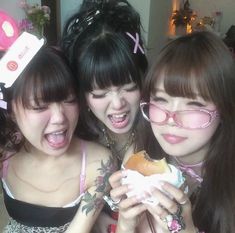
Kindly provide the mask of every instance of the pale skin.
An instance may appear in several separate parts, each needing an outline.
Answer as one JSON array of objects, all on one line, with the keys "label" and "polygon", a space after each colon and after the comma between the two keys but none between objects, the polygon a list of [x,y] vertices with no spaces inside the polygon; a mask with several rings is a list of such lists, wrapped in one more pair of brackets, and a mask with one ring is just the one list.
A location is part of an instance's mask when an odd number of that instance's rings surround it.
[{"label": "pale skin", "polygon": [[[140,91],[136,83],[132,82],[121,86],[111,86],[105,89],[101,89],[96,86],[93,91],[86,94],[86,98],[88,106],[95,116],[99,119],[101,123],[105,125],[110,136],[116,140],[115,149],[118,151],[123,147],[128,139],[135,120],[136,115],[139,109],[140,95]],[[95,231],[99,233],[107,233],[107,229],[110,224],[116,224],[116,220],[113,219],[109,216],[106,213],[102,212],[98,220],[99,224],[96,224]],[[129,157],[134,151],[132,144],[124,154],[124,158]],[[107,142],[101,141],[102,144]]]},{"label": "pale skin", "polygon": [[82,149],[81,144],[85,144],[86,158],[86,167],[85,190],[78,211],[68,229],[67,232],[74,232],[89,233],[94,222],[103,206],[102,196],[109,191],[108,177],[114,170],[110,151],[99,144],[81,140],[73,136],[73,132],[77,122],[78,114],[77,103],[70,98],[62,103],[41,104],[40,107],[36,106],[31,109],[23,109],[18,105],[14,105],[14,109],[15,117],[20,129],[26,138],[26,145],[21,150],[9,159],[9,164],[7,174],[5,180],[15,199],[33,204],[51,207],[62,207],[72,202],[78,198],[80,194],[79,186],[82,161]]},{"label": "pale skin", "polygon": [[[157,189],[154,189],[151,194],[158,198],[159,202],[168,212],[158,205],[153,207],[153,206],[142,204],[141,201],[146,198],[149,194],[146,193],[139,197],[123,198],[119,205],[119,219],[116,233],[117,232],[120,233],[124,232],[129,233],[151,233],[146,217],[145,212],[148,211],[151,213],[151,218],[155,228],[157,232],[164,233],[169,233],[165,222],[161,221],[170,213],[175,213],[177,210],[177,206],[175,201],[173,201]],[[191,210],[191,206],[190,202],[187,197],[182,190],[176,188],[168,183],[162,183],[162,188],[167,192],[172,195],[175,200],[179,203],[181,203],[187,200],[186,204],[183,205],[183,209],[182,216],[183,216],[187,226],[187,229],[185,229],[184,233],[195,233],[196,231],[192,221]],[[110,178],[110,183],[113,189],[111,190],[110,194],[113,200],[118,200],[118,198],[125,196],[126,193],[131,190],[131,186],[125,185],[121,185],[121,179],[126,175],[125,171],[118,171],[113,174]]]},{"label": "pale skin", "polygon": [[90,109],[93,113],[109,130],[115,134],[123,134],[128,133],[131,129],[133,125],[135,118],[139,108],[140,96],[140,91],[135,83],[131,82],[122,86],[111,86],[106,89],[94,88],[94,90],[86,94],[86,98],[88,105]]},{"label": "pale skin", "polygon": [[[112,187],[110,194],[111,197],[114,201],[122,199],[119,205],[119,219],[116,233],[151,233],[148,222],[147,223],[145,212],[148,211],[151,215],[151,219],[157,233],[169,233],[166,223],[162,220],[169,214],[173,214],[177,212],[177,205],[181,203],[182,211],[182,216],[185,222],[186,228],[179,232],[186,233],[196,233],[197,231],[192,219],[192,215],[191,204],[186,194],[179,188],[177,188],[166,182],[162,182],[162,187],[164,191],[174,198],[173,199],[156,188],[152,188],[151,193],[145,193],[141,196],[135,196],[131,198],[126,198],[126,193],[132,189],[131,185],[122,185],[121,180],[126,174],[125,170],[116,172],[110,177],[110,183]],[[159,143],[165,152],[183,162],[189,164],[194,164],[203,160],[209,147],[210,139],[214,134],[219,124],[220,120],[218,116],[207,128],[194,130],[184,129],[177,126],[172,118],[169,118],[166,124],[160,126],[153,123],[151,123],[152,129]],[[201,109],[215,110],[216,108],[214,104],[208,101],[203,100],[198,94],[195,99],[191,99],[180,97],[171,97],[165,92],[162,81],[156,87],[156,92],[151,97],[150,101],[165,108],[169,111],[175,111],[193,109]],[[150,195],[154,196],[158,199],[159,204],[155,206],[151,206],[146,204],[142,204],[142,200]],[[171,135],[171,137],[180,137],[185,139],[177,143],[173,143],[169,140],[164,140],[164,135]]]}]

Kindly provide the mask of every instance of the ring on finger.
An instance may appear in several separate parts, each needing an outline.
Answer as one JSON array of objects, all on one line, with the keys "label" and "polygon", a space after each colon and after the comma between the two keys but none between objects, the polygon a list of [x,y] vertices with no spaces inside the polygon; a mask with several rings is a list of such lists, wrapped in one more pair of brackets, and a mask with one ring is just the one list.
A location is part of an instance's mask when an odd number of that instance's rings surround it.
[{"label": "ring on finger", "polygon": [[186,199],[180,202],[179,203],[180,205],[184,205],[189,201]]},{"label": "ring on finger", "polygon": [[119,209],[118,204],[120,203],[121,199],[120,199],[116,201],[114,201],[110,196],[104,195],[106,196],[103,196],[104,201],[108,204],[112,211],[117,212],[118,212]]},{"label": "ring on finger", "polygon": [[177,204],[177,210],[175,214],[171,214],[167,215],[165,219],[163,221],[167,223],[168,230],[172,233],[176,233],[180,232],[180,231],[185,229],[185,223],[183,218],[181,214],[182,214],[182,206],[179,204]]}]

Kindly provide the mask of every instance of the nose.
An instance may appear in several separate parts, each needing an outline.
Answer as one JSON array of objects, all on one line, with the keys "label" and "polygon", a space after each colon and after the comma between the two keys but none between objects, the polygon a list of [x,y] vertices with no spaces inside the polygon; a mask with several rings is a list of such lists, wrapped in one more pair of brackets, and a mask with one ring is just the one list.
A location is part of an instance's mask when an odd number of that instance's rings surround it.
[{"label": "nose", "polygon": [[112,100],[112,106],[113,108],[118,110],[119,109],[120,109],[125,105],[126,101],[121,94],[117,93],[115,93],[114,95],[113,93]]},{"label": "nose", "polygon": [[53,106],[51,108],[51,120],[50,120],[52,124],[60,124],[64,123],[65,119],[65,113],[64,108],[62,104],[56,103],[57,104],[53,104]]},{"label": "nose", "polygon": [[168,112],[167,117],[167,124],[171,126],[177,126],[177,122],[176,124],[174,117],[175,119],[174,115],[175,117],[175,113],[173,112]]}]

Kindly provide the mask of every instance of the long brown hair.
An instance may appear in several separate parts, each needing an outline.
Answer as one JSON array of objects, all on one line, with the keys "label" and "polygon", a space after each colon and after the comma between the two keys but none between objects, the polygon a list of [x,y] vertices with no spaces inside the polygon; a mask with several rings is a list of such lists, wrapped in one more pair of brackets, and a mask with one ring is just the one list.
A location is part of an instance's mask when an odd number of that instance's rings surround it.
[{"label": "long brown hair", "polygon": [[154,86],[160,77],[164,75],[164,87],[167,93],[172,96],[195,98],[195,87],[201,96],[206,100],[212,101],[216,106],[220,115],[221,122],[211,141],[210,149],[206,155],[203,170],[203,181],[200,192],[194,207],[193,216],[195,226],[208,233],[228,233],[235,232],[235,139],[235,65],[231,53],[222,40],[213,34],[208,32],[197,32],[181,37],[170,42],[163,48],[148,73],[144,87],[143,96],[143,101],[149,101],[150,97],[154,92]]}]

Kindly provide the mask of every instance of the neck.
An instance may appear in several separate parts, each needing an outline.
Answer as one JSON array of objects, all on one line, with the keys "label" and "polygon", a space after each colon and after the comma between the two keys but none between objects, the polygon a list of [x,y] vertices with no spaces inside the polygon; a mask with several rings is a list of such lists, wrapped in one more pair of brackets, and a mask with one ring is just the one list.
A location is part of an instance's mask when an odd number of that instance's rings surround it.
[{"label": "neck", "polygon": [[176,160],[179,165],[187,167],[192,167],[190,168],[196,167],[194,168],[199,167],[201,167],[203,165],[204,161],[205,160],[202,160],[198,162],[191,163],[187,163],[178,159],[176,158],[178,157],[173,158]]},{"label": "neck", "polygon": [[192,153],[187,154],[182,156],[171,156],[172,158],[181,163],[187,165],[192,165],[197,164],[205,160],[205,157],[208,152],[209,148],[209,144],[207,144]]},{"label": "neck", "polygon": [[125,143],[128,139],[129,138],[131,133],[132,133],[132,130],[128,131],[129,132],[119,134],[111,131],[108,129],[106,129],[108,135],[110,139],[114,141],[116,145],[117,143],[117,145],[120,144],[118,145]]},{"label": "neck", "polygon": [[112,132],[106,128],[104,128],[103,131],[106,145],[110,148],[114,156],[121,162],[122,162],[123,158],[130,147],[133,143],[135,135],[134,131],[132,130],[129,131],[125,133],[119,134]]}]

